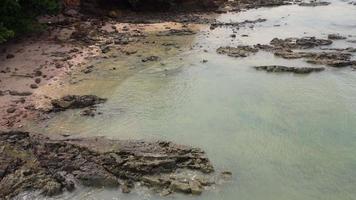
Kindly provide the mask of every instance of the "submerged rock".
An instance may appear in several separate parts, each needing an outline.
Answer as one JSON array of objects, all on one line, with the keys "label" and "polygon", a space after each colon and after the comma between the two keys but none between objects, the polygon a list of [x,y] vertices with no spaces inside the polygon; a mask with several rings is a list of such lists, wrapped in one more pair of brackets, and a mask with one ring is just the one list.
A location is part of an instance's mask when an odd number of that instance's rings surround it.
[{"label": "submerged rock", "polygon": [[227,56],[234,57],[246,57],[250,55],[258,52],[258,48],[253,47],[249,46],[240,46],[236,47],[220,47],[217,49],[217,53],[222,54],[229,55]]},{"label": "submerged rock", "polygon": [[178,36],[189,35],[193,35],[197,33],[192,30],[188,29],[172,29],[165,31],[161,31],[156,34],[158,36]]},{"label": "submerged rock", "polygon": [[313,72],[319,72],[324,70],[326,68],[320,67],[291,67],[276,65],[273,65],[269,66],[259,66],[253,67],[257,70],[261,70],[269,72],[287,72],[299,74],[307,74]]},{"label": "submerged rock", "polygon": [[347,37],[337,34],[329,34],[328,37],[328,39],[333,40],[342,40],[347,39]]},{"label": "submerged rock", "polygon": [[68,95],[59,99],[55,99],[51,101],[52,107],[52,111],[56,112],[59,111],[63,111],[69,109],[84,108],[96,105],[96,104],[100,104],[105,102],[106,100],[105,98],[101,98],[94,95],[85,95],[81,96],[77,95]]},{"label": "submerged rock", "polygon": [[219,22],[213,23],[210,25],[210,29],[212,30],[218,27],[230,27],[230,26],[238,28],[245,26],[249,24],[252,24],[259,23],[267,21],[268,20],[261,18],[259,18],[255,20],[247,20],[240,22]]},{"label": "submerged rock", "polygon": [[330,2],[320,1],[313,0],[309,2],[304,2],[297,4],[300,6],[316,7],[317,6],[326,6],[331,4]]},{"label": "submerged rock", "polygon": [[158,61],[160,58],[157,56],[150,56],[148,57],[144,58],[140,61],[144,62],[153,61]]},{"label": "submerged rock", "polygon": [[352,55],[350,53],[334,52],[296,52],[290,51],[286,50],[288,51],[279,51],[275,52],[275,55],[287,59],[307,58],[307,62],[309,63],[316,64],[326,65],[334,67],[342,67],[351,66],[356,64],[356,60],[351,60]]},{"label": "submerged rock", "polygon": [[179,176],[179,178],[175,175],[177,171],[191,170],[209,175],[213,171],[213,167],[203,151],[199,149],[160,141],[154,142],[109,140],[102,138],[65,139],[59,140],[50,139],[39,134],[31,134],[27,132],[11,131],[13,132],[0,132],[0,196],[5,199],[9,199],[25,191],[39,191],[44,195],[52,196],[65,191],[71,191],[75,188],[75,184],[80,184],[92,187],[116,187],[120,185],[123,192],[129,192],[136,182],[143,183],[148,187],[159,191],[163,191],[169,188],[173,191],[196,194],[200,194],[203,190],[203,181],[195,180],[191,172]]},{"label": "submerged rock", "polygon": [[306,49],[313,48],[319,46],[329,45],[332,44],[332,41],[327,39],[318,39],[314,37],[304,37],[300,38],[289,38],[283,39],[275,38],[269,43],[275,47],[281,48],[296,49]]}]

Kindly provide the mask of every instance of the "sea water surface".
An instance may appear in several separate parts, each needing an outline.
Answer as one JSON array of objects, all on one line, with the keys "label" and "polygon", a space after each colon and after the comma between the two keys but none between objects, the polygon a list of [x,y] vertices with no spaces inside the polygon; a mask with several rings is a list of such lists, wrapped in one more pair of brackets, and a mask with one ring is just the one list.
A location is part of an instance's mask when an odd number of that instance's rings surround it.
[{"label": "sea water surface", "polygon": [[[253,20],[264,17],[268,21],[236,30],[237,39],[229,37],[233,32],[233,28],[218,28],[212,31],[207,27],[197,34],[192,42],[194,48],[183,51],[175,56],[161,59],[161,63],[154,63],[122,81],[116,83],[114,74],[105,74],[92,80],[97,84],[88,85],[88,90],[108,98],[107,102],[97,108],[104,114],[91,118],[84,118],[79,115],[79,111],[69,111],[61,113],[49,121],[43,130],[52,133],[74,133],[80,136],[95,136],[100,135],[117,139],[161,139],[199,147],[206,151],[217,171],[226,170],[232,171],[233,179],[227,183],[205,192],[200,196],[194,196],[175,194],[170,197],[164,197],[144,191],[135,191],[130,194],[123,194],[116,189],[98,189],[86,188],[78,189],[74,193],[62,195],[54,199],[152,199],[258,200],[356,200],[356,72],[349,68],[335,68],[327,67],[324,72],[306,75],[276,74],[257,71],[252,66],[262,65],[313,66],[301,60],[285,60],[263,51],[246,58],[233,58],[217,54],[216,49],[221,46],[251,45],[259,43],[266,44],[275,37],[280,38],[310,36],[325,38],[331,33],[337,33],[348,36],[348,40],[356,40],[356,7],[342,1],[332,1],[332,5],[316,7],[301,7],[296,5],[254,9],[238,13],[229,13],[218,16],[218,21],[234,21]],[[356,47],[356,44],[343,40],[335,41],[332,47]],[[110,87],[103,87],[110,79]],[[113,66],[121,64],[113,62],[108,64]],[[240,37],[246,33],[249,37]]]}]

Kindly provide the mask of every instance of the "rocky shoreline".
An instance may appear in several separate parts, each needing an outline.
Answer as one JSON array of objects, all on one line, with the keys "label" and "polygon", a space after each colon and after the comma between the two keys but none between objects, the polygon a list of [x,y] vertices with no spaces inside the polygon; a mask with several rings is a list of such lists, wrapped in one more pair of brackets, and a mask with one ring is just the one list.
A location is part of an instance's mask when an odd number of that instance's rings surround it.
[{"label": "rocky shoreline", "polygon": [[[276,0],[256,1],[247,0],[236,2],[225,2],[219,6],[214,5],[207,10],[197,12],[147,13],[137,13],[132,11],[112,9],[101,10],[101,17],[83,14],[72,8],[66,10],[58,16],[46,16],[40,19],[49,26],[49,30],[38,38],[34,36],[10,43],[1,48],[0,67],[0,92],[1,114],[0,151],[0,196],[8,200],[25,191],[40,191],[42,195],[51,196],[73,190],[79,185],[94,187],[115,187],[128,194],[136,185],[143,185],[164,196],[176,192],[199,195],[210,186],[216,184],[218,179],[230,179],[232,174],[224,171],[215,177],[213,165],[201,149],[178,145],[170,142],[158,141],[154,142],[109,140],[104,138],[71,138],[69,134],[59,139],[50,138],[45,134],[30,133],[25,131],[16,131],[29,121],[35,121],[40,123],[50,115],[70,109],[80,109],[83,116],[94,116],[101,113],[96,112],[96,106],[105,102],[106,98],[99,97],[87,92],[71,94],[59,92],[60,87],[77,84],[83,79],[77,79],[78,74],[88,76],[99,69],[90,62],[96,59],[113,59],[120,55],[129,58],[136,57],[142,64],[160,62],[158,53],[143,54],[140,48],[158,43],[167,50],[174,49],[179,51],[181,44],[160,40],[165,37],[194,37],[201,24],[211,30],[229,27],[236,29],[267,21],[261,18],[233,23],[225,23],[216,21],[214,14],[223,12],[254,8],[287,5],[293,2]],[[326,39],[311,37],[274,39],[268,44],[224,46],[217,49],[216,53],[236,58],[243,58],[252,56],[260,51],[272,52],[275,56],[285,59],[305,59],[306,63],[336,67],[356,66],[356,62],[353,58],[354,48],[335,49],[325,48],[337,40],[344,40],[348,37],[331,33]],[[284,72],[300,74],[325,71],[325,67],[295,67],[276,65],[254,66],[255,69],[270,72]],[[299,6],[328,6],[323,2],[317,3],[300,3]],[[186,175],[185,170],[194,171],[198,176]],[[117,67],[111,67],[108,71],[122,71]],[[161,38],[154,41],[146,39],[153,36]],[[322,51],[311,51],[315,48]],[[236,38],[233,33],[230,38]]]},{"label": "rocky shoreline", "polygon": [[[17,131],[0,132],[0,194],[3,199],[10,199],[25,191],[39,191],[46,196],[51,196],[59,194],[65,191],[73,191],[78,184],[90,187],[115,187],[120,188],[122,192],[127,193],[137,184],[143,185],[163,195],[179,192],[190,194],[201,194],[206,187],[216,184],[212,174],[214,168],[204,152],[199,149],[162,141],[153,142],[109,140],[101,138],[51,139],[40,134]],[[231,172],[222,172],[218,179],[225,179],[231,177]],[[193,171],[200,175],[193,176],[182,173],[187,170]]]}]

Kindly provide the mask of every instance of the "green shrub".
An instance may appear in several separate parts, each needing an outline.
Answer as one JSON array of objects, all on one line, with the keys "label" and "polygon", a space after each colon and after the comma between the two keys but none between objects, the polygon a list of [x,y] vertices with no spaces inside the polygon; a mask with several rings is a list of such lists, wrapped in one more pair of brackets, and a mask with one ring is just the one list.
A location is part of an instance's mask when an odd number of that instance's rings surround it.
[{"label": "green shrub", "polygon": [[36,22],[35,18],[39,15],[44,14],[53,14],[59,10],[59,5],[58,0],[0,0],[0,43],[4,42],[10,38],[29,32],[37,30],[39,26]]}]

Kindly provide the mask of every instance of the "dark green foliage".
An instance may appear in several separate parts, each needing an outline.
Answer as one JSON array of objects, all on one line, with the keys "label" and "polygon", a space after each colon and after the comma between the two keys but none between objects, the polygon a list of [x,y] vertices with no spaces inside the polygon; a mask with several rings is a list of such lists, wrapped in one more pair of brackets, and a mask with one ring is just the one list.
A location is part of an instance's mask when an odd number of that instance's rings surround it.
[{"label": "dark green foliage", "polygon": [[49,14],[57,12],[59,9],[59,5],[58,0],[0,0],[0,43],[4,42],[8,39],[17,35],[37,30],[40,26],[36,23],[35,19],[38,15],[43,14],[49,13]]}]

